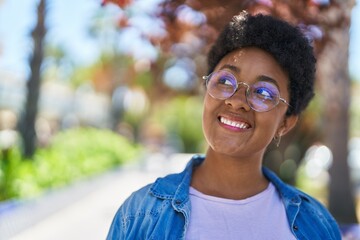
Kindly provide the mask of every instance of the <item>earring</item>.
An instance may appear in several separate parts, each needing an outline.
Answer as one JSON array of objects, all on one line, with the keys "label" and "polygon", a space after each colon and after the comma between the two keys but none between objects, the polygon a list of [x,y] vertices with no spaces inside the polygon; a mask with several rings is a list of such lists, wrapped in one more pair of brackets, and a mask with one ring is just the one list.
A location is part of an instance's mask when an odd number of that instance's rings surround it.
[{"label": "earring", "polygon": [[281,134],[276,134],[278,135],[275,135],[273,139],[276,145],[276,147],[279,147],[281,140],[281,136],[282,138]]}]

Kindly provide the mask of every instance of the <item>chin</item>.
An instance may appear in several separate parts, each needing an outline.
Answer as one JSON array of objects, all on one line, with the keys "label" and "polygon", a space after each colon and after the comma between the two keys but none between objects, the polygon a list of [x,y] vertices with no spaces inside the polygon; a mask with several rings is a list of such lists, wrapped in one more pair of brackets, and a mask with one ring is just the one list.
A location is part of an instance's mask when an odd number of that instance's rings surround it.
[{"label": "chin", "polygon": [[212,151],[217,154],[229,155],[230,156],[235,156],[239,155],[239,150],[240,150],[238,145],[232,147],[228,145],[224,146],[224,144],[212,144],[208,146],[211,150]]}]

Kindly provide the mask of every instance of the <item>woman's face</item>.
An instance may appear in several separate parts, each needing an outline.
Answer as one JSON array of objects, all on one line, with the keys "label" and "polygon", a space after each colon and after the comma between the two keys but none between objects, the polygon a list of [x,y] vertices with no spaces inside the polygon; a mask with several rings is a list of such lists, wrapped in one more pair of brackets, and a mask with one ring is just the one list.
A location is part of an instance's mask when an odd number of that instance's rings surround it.
[{"label": "woman's face", "polygon": [[[246,100],[245,92],[246,88],[240,85],[237,91],[234,95],[227,99],[223,100],[216,99],[206,93],[204,101],[203,120],[203,131],[206,139],[212,151],[228,155],[234,157],[242,157],[247,158],[256,156],[262,158],[266,148],[271,142],[274,136],[279,133],[284,134],[292,128],[296,124],[297,117],[292,116],[286,119],[285,114],[288,106],[280,101],[278,105],[270,111],[264,112],[257,112],[250,108]],[[289,102],[288,81],[288,77],[274,58],[266,52],[258,48],[250,47],[233,51],[225,56],[218,64],[214,71],[225,70],[232,73],[236,78],[238,82],[243,82],[249,85],[253,84],[261,79],[272,79],[277,87],[282,98]],[[295,120],[288,123],[289,119]]]}]

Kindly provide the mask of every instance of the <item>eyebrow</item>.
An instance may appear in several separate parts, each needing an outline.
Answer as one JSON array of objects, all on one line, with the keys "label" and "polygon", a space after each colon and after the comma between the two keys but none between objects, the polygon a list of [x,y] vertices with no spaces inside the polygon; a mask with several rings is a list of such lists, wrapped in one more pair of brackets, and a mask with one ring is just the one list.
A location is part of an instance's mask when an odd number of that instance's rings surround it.
[{"label": "eyebrow", "polygon": [[[261,75],[257,77],[257,81],[262,81],[269,82],[273,84],[280,90],[280,88],[277,81],[274,79],[268,76],[264,75]],[[229,64],[225,64],[219,69],[221,70],[228,69],[238,74],[241,72],[241,69],[236,66]]]},{"label": "eyebrow", "polygon": [[228,69],[234,72],[239,74],[241,72],[240,68],[237,67],[233,65],[229,64],[227,64],[223,65],[220,69],[221,70]]},{"label": "eyebrow", "polygon": [[263,75],[259,76],[257,79],[258,81],[262,81],[269,82],[275,85],[278,89],[280,92],[280,88],[277,81],[274,79],[270,77]]}]

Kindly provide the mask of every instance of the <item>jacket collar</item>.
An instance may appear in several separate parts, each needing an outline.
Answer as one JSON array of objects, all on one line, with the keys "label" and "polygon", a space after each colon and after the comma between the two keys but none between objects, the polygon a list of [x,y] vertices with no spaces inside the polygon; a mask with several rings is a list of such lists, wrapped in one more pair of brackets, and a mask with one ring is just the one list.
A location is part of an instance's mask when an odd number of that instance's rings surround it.
[{"label": "jacket collar", "polygon": [[158,178],[154,183],[150,189],[150,193],[159,198],[164,199],[170,199],[177,198],[180,202],[188,198],[189,187],[190,185],[192,173],[194,168],[202,163],[205,158],[203,155],[194,155],[181,173],[171,174],[161,178]]},{"label": "jacket collar", "polygon": [[[158,178],[152,186],[150,190],[150,193],[159,198],[164,199],[172,199],[178,204],[188,200],[189,196],[189,189],[193,168],[199,165],[204,161],[205,157],[204,155],[195,155],[190,161],[182,173],[172,174],[162,178]],[[309,201],[307,195],[290,186],[286,184],[273,172],[267,168],[263,166],[262,170],[265,177],[271,182],[272,182],[282,197],[285,205],[291,204],[292,205],[299,205],[302,199]]]},{"label": "jacket collar", "polygon": [[291,204],[299,205],[301,203],[301,199],[303,199],[307,201],[310,201],[307,195],[303,193],[295,188],[290,186],[282,181],[276,174],[267,168],[263,166],[262,170],[265,177],[271,182],[272,182],[280,194],[282,198],[286,206],[286,204],[291,202]]}]

